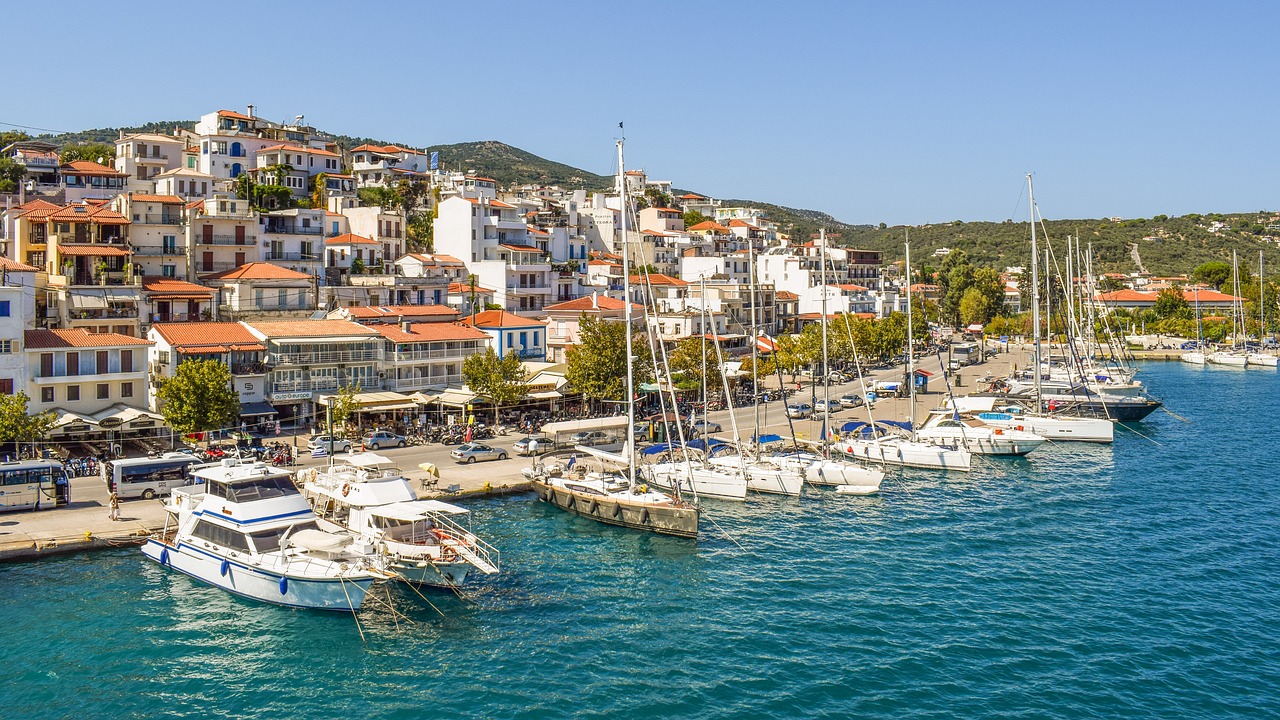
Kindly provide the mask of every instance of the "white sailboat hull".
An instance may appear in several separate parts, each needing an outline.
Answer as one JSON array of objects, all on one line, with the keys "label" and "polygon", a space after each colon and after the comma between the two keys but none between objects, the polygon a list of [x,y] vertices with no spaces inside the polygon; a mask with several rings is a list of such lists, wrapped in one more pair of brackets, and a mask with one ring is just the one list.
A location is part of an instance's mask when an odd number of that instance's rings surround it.
[{"label": "white sailboat hull", "polygon": [[926,443],[948,447],[961,447],[974,454],[1000,456],[1023,456],[1037,449],[1045,442],[1044,438],[1036,434],[1015,429],[1007,430],[1000,428],[930,428],[926,427],[917,431],[917,437]]},{"label": "white sailboat hull", "polygon": [[731,456],[721,456],[709,460],[713,465],[732,473],[745,467],[746,474],[747,489],[752,492],[793,496],[800,496],[803,485],[803,477],[800,473],[766,462],[762,462]]},{"label": "white sailboat hull", "polygon": [[774,457],[777,461],[798,472],[805,481],[814,486],[823,487],[836,487],[847,486],[861,489],[863,494],[877,493],[884,478],[884,471],[849,462],[808,455],[781,455]]},{"label": "white sailboat hull", "polygon": [[672,490],[678,486],[681,493],[691,493],[700,498],[709,498],[741,501],[745,500],[747,489],[747,480],[741,473],[727,471],[712,467],[692,467],[686,462],[656,463],[648,468],[650,481],[657,487]]},{"label": "white sailboat hull", "polygon": [[1195,351],[1184,353],[1181,357],[1181,361],[1186,363],[1198,365],[1204,365],[1206,362],[1206,357],[1204,353]]},{"label": "white sailboat hull", "polygon": [[867,460],[873,463],[881,463],[901,466],[931,469],[967,471],[971,470],[971,454],[966,450],[945,448],[933,445],[902,439],[893,438],[876,440],[848,440],[839,442],[836,446],[840,451],[853,457]]},{"label": "white sailboat hull", "polygon": [[988,425],[1016,429],[1023,429],[1048,440],[1105,443],[1114,442],[1114,423],[1105,419],[1023,415],[1008,419],[991,419],[984,415],[979,415],[980,419]]},{"label": "white sailboat hull", "polygon": [[1246,367],[1248,359],[1246,355],[1227,352],[1216,352],[1207,356],[1207,361],[1211,364],[1238,367]]},{"label": "white sailboat hull", "polygon": [[1280,360],[1277,356],[1261,353],[1252,353],[1247,356],[1247,365],[1265,367],[1277,367]]},{"label": "white sailboat hull", "polygon": [[143,554],[162,565],[186,574],[200,581],[243,597],[278,605],[301,608],[345,611],[358,610],[374,579],[365,573],[349,578],[332,575],[309,577],[296,571],[315,564],[305,560],[295,563],[286,561],[286,566],[295,564],[303,567],[287,569],[283,572],[268,566],[258,566],[235,559],[220,557],[181,541],[175,548],[151,538],[142,548]]}]

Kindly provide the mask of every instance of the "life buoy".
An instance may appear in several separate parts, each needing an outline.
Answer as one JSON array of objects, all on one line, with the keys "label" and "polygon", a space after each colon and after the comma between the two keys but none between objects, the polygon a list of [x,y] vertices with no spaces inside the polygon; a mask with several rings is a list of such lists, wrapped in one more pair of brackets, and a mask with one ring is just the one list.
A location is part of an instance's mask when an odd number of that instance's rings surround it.
[{"label": "life buoy", "polygon": [[1023,431],[1025,426],[1019,425],[1014,428],[1019,431]]},{"label": "life buoy", "polygon": [[344,497],[347,497],[349,495],[351,488],[350,483],[344,483],[341,489],[341,492]]},{"label": "life buoy", "polygon": [[994,430],[994,434],[997,435],[1003,435],[1004,431],[1003,429],[998,428]]}]

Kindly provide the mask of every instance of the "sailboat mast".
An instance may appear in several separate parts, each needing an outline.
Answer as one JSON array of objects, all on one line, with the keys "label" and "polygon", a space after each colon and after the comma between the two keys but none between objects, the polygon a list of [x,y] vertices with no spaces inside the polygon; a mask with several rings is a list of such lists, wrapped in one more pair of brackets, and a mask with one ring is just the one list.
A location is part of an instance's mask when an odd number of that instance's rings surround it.
[{"label": "sailboat mast", "polygon": [[[633,486],[636,482],[634,426],[635,420],[633,346],[632,304],[630,294],[630,271],[628,237],[628,204],[624,160],[623,139],[618,139],[617,144],[619,193],[621,209],[621,219],[623,276],[624,312],[626,355],[626,400],[628,423],[626,446],[628,477]],[[676,491],[678,496],[679,486],[677,482]]]},{"label": "sailboat mast", "polygon": [[758,299],[758,291],[756,274],[754,266],[754,242],[749,240],[748,253],[748,259],[750,278],[751,306],[751,333],[753,412],[753,448],[758,458],[759,452],[759,437],[761,425],[760,421],[759,404],[760,390],[758,386],[760,376],[758,372],[759,318],[757,313]]},{"label": "sailboat mast", "polygon": [[906,356],[908,389],[909,393],[909,418],[912,429],[913,439],[915,431],[915,390],[913,334],[913,313],[911,291],[911,270],[909,228],[907,228],[905,238],[905,264],[907,288],[907,351]]},{"label": "sailboat mast", "polygon": [[[824,407],[823,420],[823,438],[824,442],[828,433],[827,424],[830,418],[829,401],[829,365],[828,342],[828,314],[827,299],[829,290],[826,277],[827,255],[827,249],[825,235],[825,228],[820,228],[820,259],[821,269],[820,274],[822,289],[821,311],[822,343],[822,375]],[[824,443],[823,448],[823,455],[830,454],[827,447]]]},{"label": "sailboat mast", "polygon": [[1263,270],[1263,251],[1259,249],[1259,307],[1260,311],[1259,344],[1260,350],[1263,339],[1263,335],[1265,331],[1265,288]]},{"label": "sailboat mast", "polygon": [[1032,305],[1033,338],[1034,346],[1033,352],[1034,388],[1037,406],[1035,412],[1040,412],[1041,384],[1041,344],[1040,303],[1038,277],[1038,252],[1035,217],[1035,207],[1032,178],[1029,172],[1027,176],[1030,211],[1031,237],[1031,271],[1032,291],[1031,295]]}]

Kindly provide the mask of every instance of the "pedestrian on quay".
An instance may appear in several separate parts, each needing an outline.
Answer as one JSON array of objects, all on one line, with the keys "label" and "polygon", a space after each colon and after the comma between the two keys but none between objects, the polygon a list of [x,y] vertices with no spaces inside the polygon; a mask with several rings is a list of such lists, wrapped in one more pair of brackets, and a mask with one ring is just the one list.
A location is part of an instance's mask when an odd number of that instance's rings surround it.
[{"label": "pedestrian on quay", "polygon": [[114,490],[109,497],[110,514],[109,517],[111,521],[119,521],[119,498],[117,493]]}]

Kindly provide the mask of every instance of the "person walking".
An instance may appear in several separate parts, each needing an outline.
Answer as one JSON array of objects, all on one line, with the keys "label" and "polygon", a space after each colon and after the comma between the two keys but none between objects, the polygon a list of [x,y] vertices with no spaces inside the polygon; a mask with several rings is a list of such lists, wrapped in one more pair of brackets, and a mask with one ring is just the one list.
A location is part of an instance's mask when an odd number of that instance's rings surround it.
[{"label": "person walking", "polygon": [[109,517],[111,521],[119,521],[119,498],[117,493],[114,490],[109,497],[110,514]]}]

